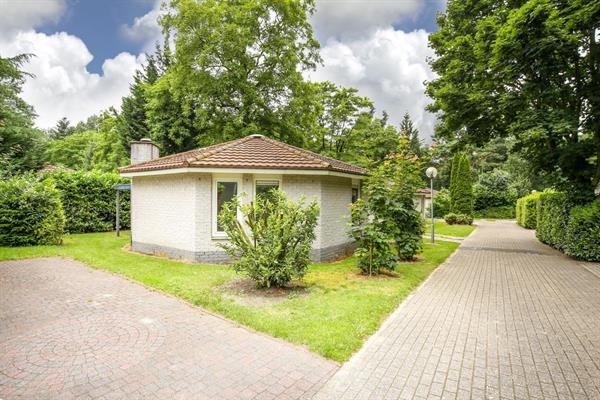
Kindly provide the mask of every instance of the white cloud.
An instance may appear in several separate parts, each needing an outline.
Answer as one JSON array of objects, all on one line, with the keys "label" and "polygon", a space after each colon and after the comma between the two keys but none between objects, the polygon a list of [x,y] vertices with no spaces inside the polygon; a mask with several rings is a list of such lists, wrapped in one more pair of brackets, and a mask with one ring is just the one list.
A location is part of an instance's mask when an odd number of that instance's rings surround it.
[{"label": "white cloud", "polygon": [[161,15],[161,4],[160,0],[154,2],[154,7],[146,14],[140,17],[136,17],[131,25],[124,25],[121,27],[121,31],[124,37],[131,41],[139,43],[144,43],[144,51],[151,52],[154,48],[156,42],[162,43],[162,30],[158,22],[158,19]]},{"label": "white cloud", "polygon": [[0,0],[0,36],[4,37],[19,30],[27,30],[49,21],[53,22],[57,22],[66,9],[66,0]]},{"label": "white cloud", "polygon": [[317,11],[311,19],[317,36],[321,40],[326,40],[332,37],[341,38],[355,38],[371,34],[378,28],[390,26],[405,18],[413,17],[424,7],[424,0],[316,0]]},{"label": "white cloud", "polygon": [[135,71],[143,61],[143,56],[135,56],[128,53],[121,53],[114,58],[105,60],[102,66],[102,75],[88,72],[86,67],[93,57],[81,39],[63,32],[48,35],[30,30],[20,32],[11,37],[0,39],[0,46],[3,50],[3,56],[10,56],[22,53],[31,53],[36,55],[28,64],[24,66],[25,70],[34,74],[34,78],[28,78],[23,87],[22,97],[34,107],[38,117],[35,123],[40,127],[45,128],[53,126],[57,120],[65,116],[73,122],[85,119],[89,116],[111,106],[119,106],[121,98],[127,94]]},{"label": "white cloud", "polygon": [[321,54],[325,64],[309,76],[314,81],[329,80],[345,86],[356,87],[360,94],[374,100],[377,110],[386,110],[390,115],[391,122],[398,124],[404,112],[408,111],[420,131],[422,138],[428,140],[433,131],[435,117],[423,109],[429,101],[424,92],[424,81],[433,79],[434,75],[427,63],[427,57],[433,56],[433,51],[428,47],[427,32],[420,30],[407,33],[389,28],[378,29],[368,36],[360,39],[341,41],[332,38],[322,47]]}]

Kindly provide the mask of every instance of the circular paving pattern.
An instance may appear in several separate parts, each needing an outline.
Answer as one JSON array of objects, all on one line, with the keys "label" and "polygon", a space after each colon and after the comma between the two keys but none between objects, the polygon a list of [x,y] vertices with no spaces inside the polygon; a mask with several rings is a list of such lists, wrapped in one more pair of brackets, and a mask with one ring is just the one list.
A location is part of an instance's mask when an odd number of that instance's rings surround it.
[{"label": "circular paving pattern", "polygon": [[44,376],[51,376],[63,386],[69,382],[76,384],[76,380],[80,381],[95,377],[111,375],[125,370],[140,363],[154,352],[164,341],[164,333],[162,325],[152,319],[132,320],[127,315],[105,312],[75,319],[64,319],[46,326],[35,332],[30,332],[0,345],[0,373],[14,379],[33,379]]}]

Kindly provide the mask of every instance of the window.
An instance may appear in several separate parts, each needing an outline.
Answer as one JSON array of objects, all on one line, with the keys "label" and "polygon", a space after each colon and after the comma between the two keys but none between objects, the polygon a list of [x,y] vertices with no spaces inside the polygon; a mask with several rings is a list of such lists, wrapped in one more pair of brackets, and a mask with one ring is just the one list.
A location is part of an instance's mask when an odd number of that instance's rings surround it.
[{"label": "window", "polygon": [[255,185],[255,195],[256,197],[260,196],[264,196],[269,197],[273,190],[279,189],[279,180],[256,180]]},{"label": "window", "polygon": [[359,187],[357,186],[353,186],[352,189],[352,195],[351,202],[354,204],[360,197],[359,191]]},{"label": "window", "polygon": [[238,186],[238,182],[232,181],[216,181],[216,205],[217,207],[215,216],[216,220],[216,232],[223,233],[223,229],[218,220],[218,214],[222,211],[223,205],[232,200],[237,196]]}]

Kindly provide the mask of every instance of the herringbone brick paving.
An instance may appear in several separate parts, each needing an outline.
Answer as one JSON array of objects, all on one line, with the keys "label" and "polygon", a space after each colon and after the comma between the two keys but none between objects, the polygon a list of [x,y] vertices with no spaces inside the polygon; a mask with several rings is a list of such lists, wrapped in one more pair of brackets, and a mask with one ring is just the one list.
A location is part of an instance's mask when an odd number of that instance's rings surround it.
[{"label": "herringbone brick paving", "polygon": [[91,269],[77,262],[56,258],[0,262],[0,399],[250,399],[287,399],[310,398],[338,368],[336,364],[300,348],[241,327],[228,320],[206,313],[179,300],[153,291],[114,275]]},{"label": "herringbone brick paving", "polygon": [[350,361],[342,367],[317,395],[317,399],[600,399],[600,279],[579,263],[538,242],[532,232],[521,228],[512,222],[480,222],[478,228],[446,263],[442,266],[402,305],[394,312],[382,327]]}]

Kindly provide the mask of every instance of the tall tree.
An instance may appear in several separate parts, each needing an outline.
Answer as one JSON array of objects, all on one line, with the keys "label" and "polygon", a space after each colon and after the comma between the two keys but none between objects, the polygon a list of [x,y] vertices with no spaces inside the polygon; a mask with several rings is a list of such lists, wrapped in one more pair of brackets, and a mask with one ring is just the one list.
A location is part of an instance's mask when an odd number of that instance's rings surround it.
[{"label": "tall tree", "polygon": [[75,128],[71,126],[70,122],[66,117],[62,117],[57,123],[54,128],[51,129],[49,133],[50,138],[55,139],[62,139],[74,133],[75,133]]},{"label": "tall tree", "polygon": [[[314,39],[309,19],[314,10],[314,0],[283,1],[275,0],[207,0],[199,2],[192,0],[171,0],[168,13],[160,20],[164,30],[174,34],[175,52],[174,62],[167,72],[157,83],[161,89],[153,92],[156,96],[167,92],[182,105],[182,118],[193,120],[193,141],[203,144],[221,141],[254,133],[263,133],[287,142],[303,145],[303,128],[289,122],[288,115],[300,111],[290,109],[291,104],[297,107],[303,103],[296,99],[305,94],[305,83],[302,72],[315,67],[319,61],[318,42]],[[155,114],[161,102],[154,97],[150,106]]]},{"label": "tall tree", "polygon": [[456,138],[463,142],[482,144],[495,137],[514,136],[517,140],[516,148],[522,151],[537,173],[547,175],[557,186],[567,190],[570,195],[584,201],[593,196],[593,188],[600,180],[600,69],[600,49],[596,34],[600,26],[600,1],[531,0],[512,2],[450,0],[445,13],[438,17],[439,31],[430,35],[430,44],[437,54],[430,64],[439,77],[428,84],[427,92],[435,100],[428,109],[439,113],[440,120],[436,133],[447,138]]},{"label": "tall tree", "polygon": [[27,74],[20,68],[31,56],[27,54],[22,54],[11,58],[0,57],[0,175],[9,175],[28,170],[36,169],[42,166],[44,161],[45,134],[32,126],[35,116],[33,108],[24,101],[20,96],[22,85]]},{"label": "tall tree", "polygon": [[453,163],[453,168],[456,164],[456,174],[453,170],[452,177],[454,186],[450,193],[451,199],[451,211],[458,214],[462,214],[472,216],[473,214],[474,203],[473,190],[473,182],[469,159],[467,155],[463,153],[458,157],[458,161]]},{"label": "tall tree", "polygon": [[410,115],[407,111],[401,120],[399,130],[401,135],[402,135],[408,139],[409,146],[411,151],[418,156],[421,156],[422,152],[422,142],[419,138],[419,131],[415,128],[410,116]]}]

